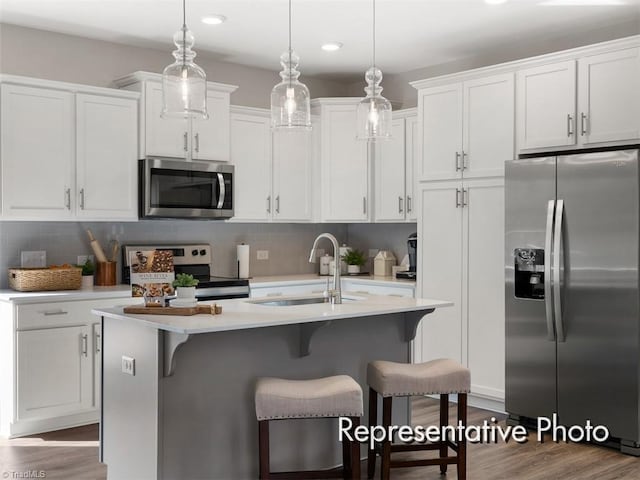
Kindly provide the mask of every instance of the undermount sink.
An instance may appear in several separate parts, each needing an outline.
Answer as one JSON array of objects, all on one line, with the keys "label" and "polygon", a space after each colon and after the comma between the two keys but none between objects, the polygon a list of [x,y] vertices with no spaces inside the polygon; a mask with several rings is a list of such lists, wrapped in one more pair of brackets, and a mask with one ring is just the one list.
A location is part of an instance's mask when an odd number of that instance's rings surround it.
[{"label": "undermount sink", "polygon": [[[324,297],[315,296],[313,297],[282,298],[271,298],[248,301],[250,303],[268,306],[292,306],[312,304],[329,303],[329,299]],[[342,297],[343,303],[359,300],[361,298],[351,297]]]}]

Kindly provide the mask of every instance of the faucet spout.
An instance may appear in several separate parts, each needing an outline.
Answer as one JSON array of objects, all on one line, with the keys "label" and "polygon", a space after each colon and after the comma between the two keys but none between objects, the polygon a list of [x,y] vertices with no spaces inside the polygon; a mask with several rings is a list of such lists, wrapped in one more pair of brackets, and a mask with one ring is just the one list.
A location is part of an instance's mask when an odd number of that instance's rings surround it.
[{"label": "faucet spout", "polygon": [[310,253],[309,262],[311,263],[315,263],[317,249],[317,245],[320,239],[325,238],[331,241],[333,248],[333,255],[335,260],[335,264],[333,280],[333,290],[328,294],[332,304],[341,304],[342,302],[340,271],[340,259],[338,259],[339,253],[339,245],[337,239],[331,233],[322,233],[315,239]]}]

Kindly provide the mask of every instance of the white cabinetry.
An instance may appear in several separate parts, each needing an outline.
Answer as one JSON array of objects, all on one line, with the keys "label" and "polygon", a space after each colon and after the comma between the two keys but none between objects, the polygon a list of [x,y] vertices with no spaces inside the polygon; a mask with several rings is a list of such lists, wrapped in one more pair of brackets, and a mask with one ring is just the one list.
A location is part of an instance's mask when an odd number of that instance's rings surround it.
[{"label": "white cabinetry", "polygon": [[101,341],[101,325],[98,318],[91,314],[91,309],[131,303],[129,298],[107,298],[109,299],[20,304],[0,302],[0,310],[4,320],[2,328],[3,348],[0,355],[6,373],[0,377],[0,435],[19,436],[95,422],[99,420]]},{"label": "white cabinetry", "polygon": [[370,217],[370,159],[368,142],[356,140],[356,108],[360,99],[348,98],[329,98],[312,100],[313,113],[319,114],[321,119],[320,142],[321,171],[320,175],[321,191],[321,210],[320,217],[323,222],[367,222]]},{"label": "white cabinetry", "polygon": [[518,73],[518,130],[519,148],[526,149],[588,145],[607,142],[630,141],[640,139],[640,92],[637,87],[640,76],[640,47],[634,47],[596,53],[584,52],[579,58],[553,62],[529,68],[521,69]]},{"label": "white cabinetry", "polygon": [[462,178],[463,174],[466,178],[504,175],[504,161],[514,158],[514,86],[513,73],[507,73],[425,88],[421,87],[418,93],[418,109],[421,126],[421,152],[416,173],[419,180],[437,180]]},{"label": "white cabinetry", "polygon": [[67,220],[75,218],[86,220],[137,220],[136,160],[137,156],[137,95],[133,93],[18,77],[3,76],[1,118],[2,196],[3,218],[15,220]]},{"label": "white cabinetry", "polygon": [[394,112],[392,126],[392,138],[386,141],[377,142],[374,147],[375,159],[374,171],[375,213],[374,217],[376,222],[388,222],[415,221],[416,217],[413,194],[414,188],[414,163],[417,139],[417,118],[415,108]]},{"label": "white cabinetry", "polygon": [[233,106],[231,117],[231,160],[235,167],[235,213],[233,221],[262,221],[307,222],[312,220],[312,144],[311,132],[303,130],[272,132],[270,126],[270,114],[268,110]]},{"label": "white cabinetry", "polygon": [[381,295],[405,297],[413,298],[415,295],[415,284],[407,282],[387,282],[383,283],[369,280],[359,280],[348,278],[343,279],[342,284],[343,292],[348,293],[352,293],[356,295],[360,293],[375,295]]},{"label": "white cabinetry", "polygon": [[419,242],[418,251],[422,252],[418,273],[419,296],[426,298],[443,298],[455,302],[453,307],[439,310],[427,321],[423,322],[420,329],[421,357],[415,360],[425,361],[443,357],[453,358],[468,366],[472,373],[472,393],[477,396],[499,401],[504,399],[504,274],[503,270],[504,244],[504,182],[502,178],[490,179],[477,179],[460,182],[432,182],[421,186],[421,216],[418,235]]},{"label": "white cabinetry", "polygon": [[191,119],[161,118],[162,104],[162,90],[161,75],[147,72],[136,72],[113,82],[119,87],[141,93],[140,119],[140,158],[151,156],[183,157],[187,159],[219,161],[228,161],[230,156],[230,94],[238,88],[234,86],[207,81],[207,109],[209,117],[205,119]]}]

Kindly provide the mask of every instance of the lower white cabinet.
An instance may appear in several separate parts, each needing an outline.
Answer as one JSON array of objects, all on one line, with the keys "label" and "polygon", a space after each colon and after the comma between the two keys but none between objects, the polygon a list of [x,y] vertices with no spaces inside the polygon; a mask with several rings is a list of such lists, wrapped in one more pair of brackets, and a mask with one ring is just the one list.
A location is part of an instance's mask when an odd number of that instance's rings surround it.
[{"label": "lower white cabinet", "polygon": [[0,310],[4,320],[0,336],[3,342],[0,356],[4,371],[0,378],[0,435],[14,437],[97,422],[99,418],[101,371],[101,324],[98,317],[91,315],[91,309],[131,303],[128,297],[97,300],[88,300],[14,305],[8,302],[0,302]]},{"label": "lower white cabinet", "polygon": [[[292,281],[274,282],[270,282],[263,286],[259,283],[251,283],[251,298],[257,298],[319,294],[324,292],[327,286],[331,287],[333,283],[333,276],[323,276],[316,279],[299,282]],[[410,282],[400,282],[375,280],[363,278],[359,279],[355,279],[342,276],[341,283],[343,295],[348,294],[358,295],[358,293],[376,295],[386,295],[406,297],[414,297],[415,293],[415,284]]]},{"label": "lower white cabinet", "polygon": [[415,361],[425,361],[444,357],[453,358],[470,368],[472,395],[499,402],[504,400],[504,215],[504,179],[496,178],[445,182],[431,182],[420,186],[421,216],[418,225],[419,252],[418,281],[418,296],[426,298],[439,298],[455,302],[452,307],[439,309],[421,322]]}]

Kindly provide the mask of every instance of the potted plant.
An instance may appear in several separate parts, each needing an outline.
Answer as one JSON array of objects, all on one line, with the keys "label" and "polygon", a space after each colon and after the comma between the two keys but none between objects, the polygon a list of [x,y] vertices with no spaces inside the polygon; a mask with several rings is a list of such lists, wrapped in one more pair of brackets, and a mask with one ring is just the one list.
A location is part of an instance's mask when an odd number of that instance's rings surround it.
[{"label": "potted plant", "polygon": [[352,249],[346,253],[341,257],[343,261],[347,264],[347,273],[353,274],[360,273],[361,266],[365,264],[366,260],[363,252],[356,249]]},{"label": "potted plant", "polygon": [[190,274],[178,273],[175,279],[172,284],[176,289],[177,297],[183,299],[195,299],[195,287],[200,281],[196,279]]},{"label": "potted plant", "polygon": [[83,265],[79,265],[82,269],[81,276],[82,274],[82,281],[81,285],[82,289],[89,289],[93,288],[94,282],[95,265],[93,263],[89,258]]}]

